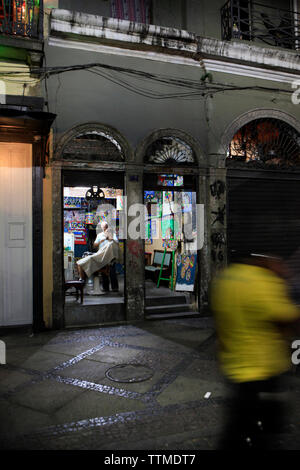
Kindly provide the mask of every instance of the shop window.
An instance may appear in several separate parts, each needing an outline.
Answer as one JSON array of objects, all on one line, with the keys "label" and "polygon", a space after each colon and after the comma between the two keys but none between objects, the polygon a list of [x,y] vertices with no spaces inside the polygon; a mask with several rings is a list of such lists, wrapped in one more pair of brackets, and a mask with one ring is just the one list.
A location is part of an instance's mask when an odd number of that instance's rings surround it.
[{"label": "shop window", "polygon": [[[98,251],[92,247],[97,236],[101,231],[101,222],[106,222],[116,235],[119,246],[119,258],[114,261],[110,261],[108,265],[115,264],[114,268],[118,278],[118,292],[112,292],[108,295],[115,297],[122,295],[124,287],[124,240],[120,239],[119,227],[124,208],[123,189],[104,187],[102,188],[86,186],[64,186],[64,269],[65,281],[79,279],[79,273],[77,265],[77,261]],[[84,299],[94,303],[103,302],[102,281],[103,274],[100,270],[87,277],[84,294]],[[90,197],[92,192],[99,193],[99,199]],[[75,296],[67,301],[76,301]]]},{"label": "shop window", "polygon": [[64,149],[63,158],[67,160],[94,161],[124,161],[124,156],[123,151],[119,143],[107,132],[96,130],[91,130],[80,133],[69,142]]},{"label": "shop window", "polygon": [[150,144],[146,152],[146,161],[150,163],[155,163],[167,165],[182,164],[188,164],[195,163],[195,156],[193,151],[191,147],[180,139],[176,137],[171,136],[169,137],[163,137],[157,140]]},{"label": "shop window", "polygon": [[238,130],[232,139],[228,148],[227,159],[228,165],[231,162],[242,162],[248,164],[262,164],[278,166],[284,165],[289,166],[300,165],[300,136],[298,132],[288,124],[280,120],[269,118],[264,118],[251,121]]},{"label": "shop window", "polygon": [[194,166],[197,160],[193,148],[178,136],[166,135],[149,144],[145,152],[144,162],[165,170],[159,174],[153,171],[153,166],[149,167],[149,172],[145,181],[144,201],[147,208],[145,226],[145,289],[147,316],[156,315],[157,311],[169,313],[178,311],[182,313],[191,311],[197,303],[197,282],[198,270],[197,237],[197,196],[195,191],[196,181],[193,175],[173,173],[174,168]]},{"label": "shop window", "polygon": [[[196,209],[196,191],[187,191],[182,188],[174,186],[157,190],[144,190],[144,200],[147,207],[145,229],[145,277],[146,281],[145,290],[149,316],[155,315],[159,304],[161,313],[165,309],[170,313],[174,307],[182,312],[189,311],[193,302],[195,302],[195,294],[197,274],[197,251],[196,242],[197,232]],[[176,174],[172,180],[169,175],[158,175],[159,180],[162,176],[168,176],[170,181],[176,181]],[[185,295],[180,295],[183,291]]]},{"label": "shop window", "polygon": [[158,175],[157,185],[160,186],[179,187],[183,186],[184,177],[179,175],[165,174],[161,174],[163,175]]}]

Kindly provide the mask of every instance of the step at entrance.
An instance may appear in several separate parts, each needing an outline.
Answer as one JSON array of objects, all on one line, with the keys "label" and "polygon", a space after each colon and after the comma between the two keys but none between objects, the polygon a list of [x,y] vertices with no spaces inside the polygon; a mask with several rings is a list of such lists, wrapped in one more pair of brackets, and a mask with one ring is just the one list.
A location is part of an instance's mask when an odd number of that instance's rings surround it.
[{"label": "step at entrance", "polygon": [[162,305],[150,306],[146,306],[145,310],[146,316],[147,314],[168,313],[172,313],[185,312],[190,311],[190,305],[188,304],[173,304],[171,305]]},{"label": "step at entrance", "polygon": [[159,306],[165,306],[177,304],[186,304],[188,301],[187,297],[184,293],[179,295],[173,296],[164,295],[156,296],[152,296],[146,297],[145,301],[146,303],[146,307]]},{"label": "step at entrance", "polygon": [[156,319],[173,318],[187,317],[194,316],[199,316],[199,312],[195,312],[192,305],[189,301],[189,296],[184,293],[175,295],[153,296],[146,297],[145,302],[146,303],[145,310],[145,317],[152,320]]},{"label": "step at entrance", "polygon": [[200,317],[200,316],[199,312],[193,311],[191,310],[187,312],[165,313],[149,314],[145,316],[146,320],[162,320],[166,319],[185,318],[193,318]]}]

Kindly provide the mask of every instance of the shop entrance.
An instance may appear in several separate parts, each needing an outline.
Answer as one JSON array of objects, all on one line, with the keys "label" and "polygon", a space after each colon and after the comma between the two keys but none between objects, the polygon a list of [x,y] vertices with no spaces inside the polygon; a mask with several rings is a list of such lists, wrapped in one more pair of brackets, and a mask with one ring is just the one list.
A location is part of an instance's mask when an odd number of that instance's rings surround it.
[{"label": "shop entrance", "polygon": [[124,319],[124,240],[119,232],[120,226],[120,221],[124,214],[124,177],[122,173],[69,171],[64,173],[63,182],[63,232],[64,256],[65,321],[67,325],[95,324],[104,321],[120,321]]},{"label": "shop entrance", "polygon": [[144,203],[146,207],[145,238],[145,313],[146,319],[153,319],[174,316],[187,316],[198,315],[198,267],[197,244],[196,206],[197,202],[196,193],[196,177],[188,175],[169,174],[148,174],[145,179],[147,183],[144,188]]}]

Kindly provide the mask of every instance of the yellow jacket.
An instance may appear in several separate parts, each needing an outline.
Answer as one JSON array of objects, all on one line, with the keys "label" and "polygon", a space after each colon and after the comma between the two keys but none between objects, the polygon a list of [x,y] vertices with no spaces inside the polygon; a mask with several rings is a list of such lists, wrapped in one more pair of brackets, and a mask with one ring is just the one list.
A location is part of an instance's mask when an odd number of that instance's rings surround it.
[{"label": "yellow jacket", "polygon": [[241,264],[232,264],[221,273],[212,284],[212,293],[211,302],[215,317],[217,331],[219,339],[219,356],[221,367],[225,375],[234,382],[241,382],[266,379],[280,374],[289,369],[291,362],[290,351],[277,323],[289,322],[299,319],[299,310],[290,300],[285,282],[278,276],[268,269],[251,265]]}]

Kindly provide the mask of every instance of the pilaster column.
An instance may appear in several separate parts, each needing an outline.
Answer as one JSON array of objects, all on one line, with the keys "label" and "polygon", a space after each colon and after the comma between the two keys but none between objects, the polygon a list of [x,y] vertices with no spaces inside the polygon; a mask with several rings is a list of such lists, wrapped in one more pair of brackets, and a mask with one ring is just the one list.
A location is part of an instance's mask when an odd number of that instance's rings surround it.
[{"label": "pilaster column", "polygon": [[64,327],[64,312],[63,307],[64,303],[63,284],[63,245],[62,222],[62,192],[61,169],[53,167],[52,174],[53,213],[53,296],[52,300],[53,310],[53,329],[59,329]]},{"label": "pilaster column", "polygon": [[[125,245],[125,293],[126,319],[128,322],[142,320],[144,317],[144,284],[145,275],[144,260],[144,239],[140,237],[137,239],[131,239],[130,234],[127,230],[127,239]],[[131,206],[138,203],[143,205],[143,174],[140,168],[130,168],[126,173],[125,180],[127,203],[127,215]],[[134,220],[135,216],[127,216],[127,229],[130,227],[131,222]]]},{"label": "pilaster column", "polygon": [[210,273],[212,278],[216,275],[218,271],[227,265],[227,226],[226,213],[227,209],[226,204],[226,168],[210,168],[209,171],[208,187],[209,203],[209,234],[210,256]]}]

